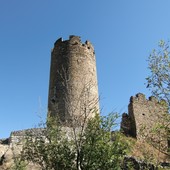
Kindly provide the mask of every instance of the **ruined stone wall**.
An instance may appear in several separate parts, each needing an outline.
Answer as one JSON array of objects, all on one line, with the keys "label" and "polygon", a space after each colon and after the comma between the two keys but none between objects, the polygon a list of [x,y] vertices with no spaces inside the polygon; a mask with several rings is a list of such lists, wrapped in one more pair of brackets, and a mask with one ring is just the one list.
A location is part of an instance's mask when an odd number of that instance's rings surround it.
[{"label": "ruined stone wall", "polygon": [[11,147],[17,145],[23,145],[23,141],[26,136],[33,136],[37,137],[40,136],[44,136],[45,134],[45,130],[47,129],[43,128],[33,128],[24,130],[16,131],[11,132],[9,140],[9,144]]},{"label": "ruined stone wall", "polygon": [[[137,95],[130,98],[130,102],[128,108],[128,114],[124,113],[122,116],[121,128],[124,132],[125,134],[136,138],[145,140],[147,138],[146,137],[154,139],[157,141],[161,136],[167,136],[164,131],[161,131],[161,132],[160,136],[156,136],[153,132],[152,134],[153,127],[154,128],[159,125],[163,125],[167,124],[166,120],[167,112],[168,114],[168,109],[165,101],[159,101],[154,97],[149,97],[149,99],[146,99],[144,94],[138,93]],[[167,145],[167,139],[161,139],[165,141],[164,145]]]},{"label": "ruined stone wall", "polygon": [[94,115],[94,109],[99,110],[98,97],[98,89],[97,82],[96,67],[95,54],[94,49],[92,45],[89,41],[82,43],[80,37],[76,36],[70,36],[68,40],[63,41],[60,37],[55,43],[51,54],[51,58],[50,81],[49,90],[48,107],[49,111],[48,116],[57,116],[60,120],[68,125],[70,121],[73,117],[90,116],[90,117]]},{"label": "ruined stone wall", "polygon": [[[10,137],[6,139],[1,139],[0,142],[0,170],[11,170],[14,165],[14,158],[18,157],[20,154],[21,153],[24,142],[24,139],[29,135],[34,136],[32,137],[42,136],[44,135],[45,129],[43,128],[31,128],[33,129],[28,129],[24,130],[16,131],[11,132]],[[26,167],[26,170],[41,170],[41,168],[37,165],[32,163],[28,163]]]}]

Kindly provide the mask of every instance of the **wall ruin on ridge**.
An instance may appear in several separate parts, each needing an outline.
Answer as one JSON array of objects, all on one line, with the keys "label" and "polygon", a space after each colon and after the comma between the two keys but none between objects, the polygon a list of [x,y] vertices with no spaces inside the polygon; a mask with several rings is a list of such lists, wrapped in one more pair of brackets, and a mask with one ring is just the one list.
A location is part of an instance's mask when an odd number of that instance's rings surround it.
[{"label": "wall ruin on ridge", "polygon": [[[152,96],[148,98],[150,99],[146,99],[144,94],[140,93],[139,93],[135,95],[137,96],[133,96],[130,98],[130,102],[128,106],[128,115],[127,113],[123,113],[122,117],[121,128],[124,133],[128,136],[130,136],[138,139],[139,140],[146,140],[146,137],[155,138],[155,140],[158,140],[158,137],[153,135],[152,130],[154,128],[158,125],[162,125],[167,124],[166,120],[166,116],[170,116],[168,114],[168,108],[166,102],[163,100],[159,101],[154,97]],[[168,143],[168,139],[167,138],[165,139],[161,139],[165,141],[164,144],[167,148]],[[165,133],[162,130],[161,134]],[[162,135],[167,137],[166,133],[165,135]]]}]

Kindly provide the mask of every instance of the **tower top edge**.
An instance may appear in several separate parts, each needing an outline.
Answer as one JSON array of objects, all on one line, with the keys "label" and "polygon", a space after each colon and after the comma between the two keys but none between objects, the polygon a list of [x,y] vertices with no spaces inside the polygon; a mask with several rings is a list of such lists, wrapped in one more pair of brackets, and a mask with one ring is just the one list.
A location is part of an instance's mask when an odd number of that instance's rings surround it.
[{"label": "tower top edge", "polygon": [[63,39],[61,36],[59,39],[58,38],[54,44],[54,46],[58,45],[62,43],[68,43],[74,45],[78,44],[84,46],[86,46],[94,50],[94,48],[92,44],[89,40],[87,40],[83,43],[81,40],[81,37],[80,36],[70,35],[69,38],[70,39],[64,40]]}]

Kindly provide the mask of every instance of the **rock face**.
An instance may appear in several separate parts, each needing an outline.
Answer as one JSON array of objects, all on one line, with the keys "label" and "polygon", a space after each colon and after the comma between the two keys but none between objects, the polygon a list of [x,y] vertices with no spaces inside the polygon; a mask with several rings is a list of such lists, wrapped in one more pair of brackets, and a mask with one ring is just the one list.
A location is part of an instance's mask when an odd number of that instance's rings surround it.
[{"label": "rock face", "polygon": [[[147,163],[144,161],[139,160],[131,156],[130,157],[126,156],[123,161],[122,168],[122,170],[128,170],[132,169],[137,170],[158,170],[158,168],[154,165],[150,163]],[[160,165],[162,168],[162,169],[166,168],[164,169],[169,169],[170,167],[170,163],[162,162],[164,163],[160,163]]]},{"label": "rock face", "polygon": [[155,168],[154,165],[145,163],[146,162],[140,161],[138,160],[133,157],[125,157],[123,161],[123,163],[122,170],[127,170],[131,169],[138,170],[146,170],[144,169],[151,170],[157,170],[156,166]]},{"label": "rock face", "polygon": [[80,37],[76,36],[70,36],[68,40],[63,41],[61,38],[56,41],[53,49],[51,55],[50,83],[49,86],[49,95],[48,102],[49,116],[55,116],[59,118],[66,126],[70,126],[70,122],[74,117],[78,117],[80,119],[86,116],[92,117],[95,115],[95,111],[99,109],[98,96],[97,76],[96,71],[96,67],[95,54],[94,49],[92,45],[89,41],[82,43]]},{"label": "rock face", "polygon": [[[168,110],[165,101],[159,101],[154,97],[149,97],[149,99],[146,99],[144,94],[139,93],[135,96],[133,96],[130,98],[130,102],[128,108],[128,114],[126,113],[125,112],[122,116],[121,128],[126,135],[139,139],[141,139],[145,140],[146,135],[147,137],[151,136],[151,129],[159,123],[160,124],[165,124],[165,116],[168,116]],[[164,145],[168,147],[168,141],[166,138],[165,141]],[[157,138],[155,135],[155,139]],[[162,133],[164,133],[163,130]]]}]

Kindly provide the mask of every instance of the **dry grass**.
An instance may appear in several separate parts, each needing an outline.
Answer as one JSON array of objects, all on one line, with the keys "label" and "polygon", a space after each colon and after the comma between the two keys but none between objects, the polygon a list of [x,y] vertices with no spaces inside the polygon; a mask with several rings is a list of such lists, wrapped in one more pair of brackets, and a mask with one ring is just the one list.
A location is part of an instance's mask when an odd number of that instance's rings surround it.
[{"label": "dry grass", "polygon": [[160,162],[170,162],[170,156],[167,156],[167,155],[160,152],[159,150],[155,149],[155,148],[144,141],[140,140],[138,140],[128,137],[127,140],[129,140],[131,148],[131,150],[129,154],[129,155],[134,157],[138,159],[138,160],[142,160],[143,161],[152,163],[157,164]]}]

